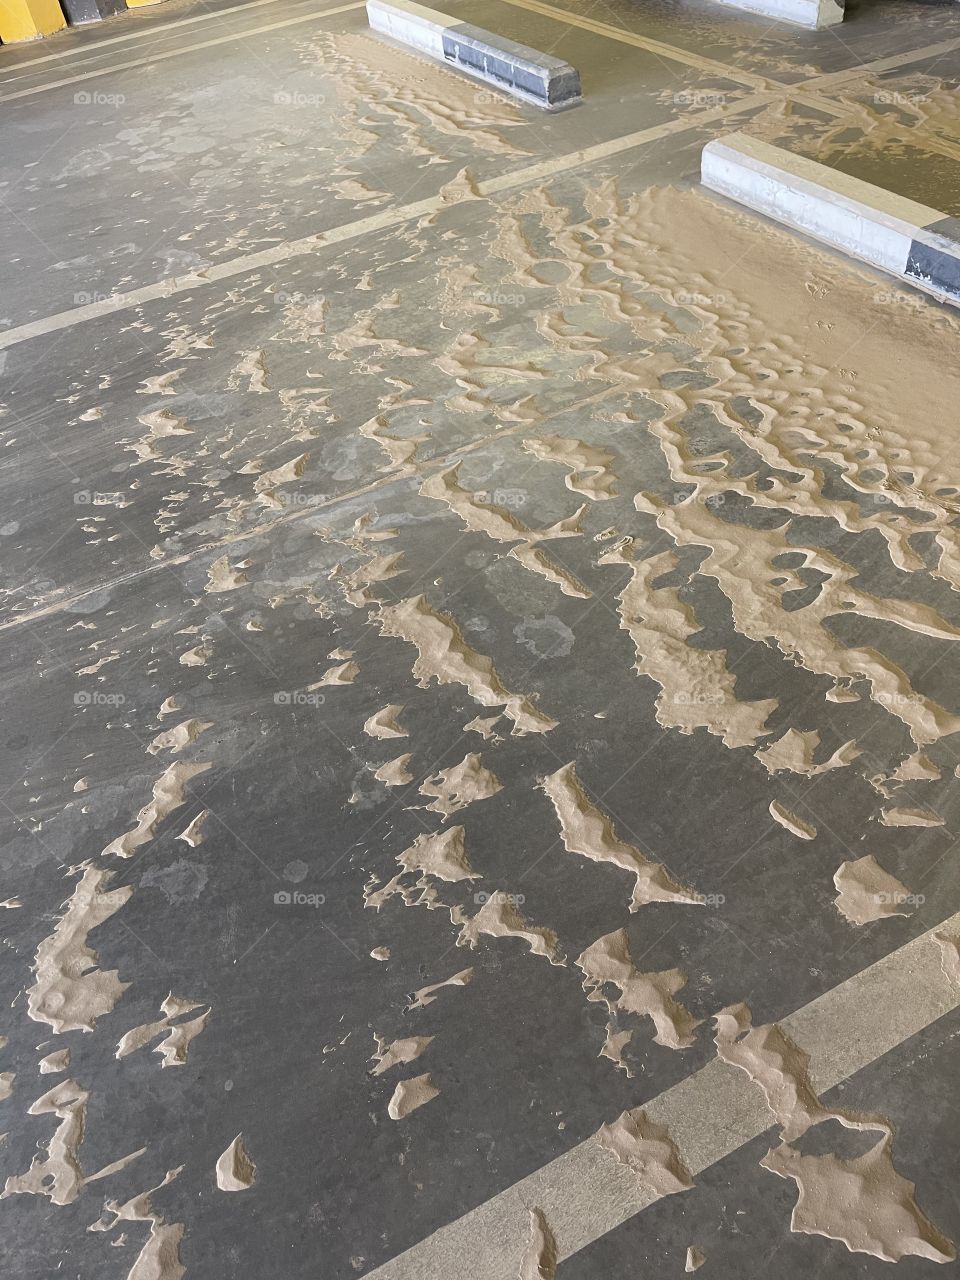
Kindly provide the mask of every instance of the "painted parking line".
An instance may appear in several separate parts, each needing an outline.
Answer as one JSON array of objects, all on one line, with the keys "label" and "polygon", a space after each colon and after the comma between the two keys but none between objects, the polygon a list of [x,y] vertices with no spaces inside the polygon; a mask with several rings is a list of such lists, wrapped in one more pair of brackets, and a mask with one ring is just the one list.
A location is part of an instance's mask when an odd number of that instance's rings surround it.
[{"label": "painted parking line", "polygon": [[[403,205],[318,233],[279,243],[261,251],[251,253],[205,268],[202,273],[168,278],[140,288],[112,295],[95,303],[79,306],[0,332],[0,351],[31,339],[135,308],[153,301],[195,291],[254,270],[262,269],[428,215],[447,207],[440,194]],[[687,115],[649,128],[521,168],[477,184],[482,195],[495,194],[529,182],[537,181],[619,154],[667,136],[685,132],[738,111],[773,100],[778,95],[770,93],[742,98],[735,104]],[[343,8],[363,7],[353,4]]]},{"label": "painted parking line", "polygon": [[626,29],[556,7],[541,0],[502,0],[507,4],[550,18],[570,26],[648,51],[668,60],[675,61],[756,89],[768,89],[782,87],[776,82],[758,74],[740,70],[690,51],[647,37],[633,33]]},{"label": "painted parking line", "polygon": [[[560,1260],[570,1256],[654,1203],[657,1197],[592,1137],[367,1275],[365,1280],[466,1280],[516,1280],[531,1207],[541,1208],[556,1238]],[[786,1032],[810,1057],[810,1074],[817,1093],[833,1088],[960,1006],[960,989],[944,977],[936,933],[960,928],[960,912],[779,1021]],[[642,1107],[652,1121],[667,1126],[685,1164],[694,1177],[771,1128],[776,1123],[761,1094],[743,1072],[716,1059]]]},{"label": "painted parking line", "polygon": [[[216,264],[195,275],[172,277],[89,304],[57,313],[0,332],[0,351],[39,337],[162,299],[194,291],[247,272],[268,267],[439,211],[446,206],[439,195],[394,208],[322,232],[278,243],[268,249]],[[751,94],[730,103],[696,112],[506,173],[477,184],[482,195],[491,195],[601,161],[669,136],[679,134],[771,102],[840,86],[867,74],[942,55],[960,48],[960,36],[938,43],[812,79],[797,85]],[[316,13],[316,19],[363,7],[365,0]],[[194,48],[223,43],[233,36],[207,42]],[[136,65],[160,59],[139,59]]]},{"label": "painted parking line", "polygon": [[221,18],[227,15],[278,3],[278,0],[249,0],[249,3],[239,4],[189,17],[165,22],[153,23],[138,30],[121,35],[86,41],[61,48],[55,52],[17,61],[8,68],[0,64],[0,69],[15,72],[29,71],[31,67],[50,62],[61,62],[66,59],[81,54],[94,54],[105,47],[136,40],[162,35],[169,31],[182,27]]},{"label": "painted parking line", "polygon": [[318,9],[287,19],[253,28],[247,28],[208,40],[170,50],[119,62],[9,93],[0,94],[0,104],[27,98],[62,87],[112,74],[118,71],[154,64],[197,51],[309,22],[315,22],[341,13],[364,8],[366,0],[353,0],[353,2],[326,9]]}]

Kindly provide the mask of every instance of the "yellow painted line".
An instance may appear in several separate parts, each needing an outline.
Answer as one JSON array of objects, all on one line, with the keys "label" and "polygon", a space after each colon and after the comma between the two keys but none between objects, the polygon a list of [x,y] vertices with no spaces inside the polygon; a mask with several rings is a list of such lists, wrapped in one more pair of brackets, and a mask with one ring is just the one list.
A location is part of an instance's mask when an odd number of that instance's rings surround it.
[{"label": "yellow painted line", "polygon": [[11,43],[36,39],[60,30],[67,25],[57,0],[0,0],[0,42]]},{"label": "yellow painted line", "polygon": [[[14,92],[0,95],[0,103],[30,97],[53,89],[112,74],[117,71],[150,65],[192,52],[308,22],[315,22],[340,13],[365,8],[365,0],[354,0],[354,2],[323,10],[318,10],[289,19],[229,34],[164,52],[116,63]],[[1,5],[8,0],[0,0]]]}]

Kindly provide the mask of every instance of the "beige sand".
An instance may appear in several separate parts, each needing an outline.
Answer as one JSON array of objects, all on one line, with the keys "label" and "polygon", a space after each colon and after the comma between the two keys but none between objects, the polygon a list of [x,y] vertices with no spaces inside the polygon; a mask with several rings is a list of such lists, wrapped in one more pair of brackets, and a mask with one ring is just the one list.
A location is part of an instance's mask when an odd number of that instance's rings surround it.
[{"label": "beige sand", "polygon": [[[686,1008],[672,997],[686,984],[686,975],[679,969],[650,973],[639,972],[632,961],[626,931],[621,929],[598,939],[579,956],[576,962],[584,974],[583,985],[589,1000],[605,1002],[609,1010],[649,1017],[654,1022],[656,1042],[672,1049],[687,1048],[695,1042],[694,1032],[699,1023]],[[608,983],[620,988],[620,997],[613,1002],[604,995],[603,986]]]},{"label": "beige sand", "polygon": [[632,1170],[646,1189],[659,1198],[691,1189],[694,1184],[666,1127],[651,1121],[640,1108],[623,1112],[614,1123],[602,1125],[596,1136],[601,1146],[614,1155],[619,1162]]},{"label": "beige sand", "polygon": [[221,1191],[233,1192],[246,1190],[254,1185],[256,1174],[256,1167],[249,1155],[243,1142],[242,1134],[238,1134],[217,1160],[215,1169],[217,1185]]},{"label": "beige sand", "polygon": [[542,780],[540,785],[553,804],[561,829],[561,838],[567,851],[600,863],[609,863],[633,874],[635,881],[629,909],[634,912],[647,903],[659,901],[698,903],[698,895],[676,883],[662,865],[647,858],[640,850],[617,837],[610,819],[589,800],[576,775],[574,764],[570,762]]}]

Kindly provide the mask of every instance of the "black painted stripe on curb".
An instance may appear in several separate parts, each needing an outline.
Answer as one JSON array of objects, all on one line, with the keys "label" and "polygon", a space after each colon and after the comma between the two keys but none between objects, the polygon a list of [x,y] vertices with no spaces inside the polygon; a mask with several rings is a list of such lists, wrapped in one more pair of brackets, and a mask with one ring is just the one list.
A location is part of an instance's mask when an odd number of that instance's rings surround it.
[{"label": "black painted stripe on curb", "polygon": [[102,20],[126,11],[127,7],[126,0],[60,0],[61,8],[70,25],[81,25]]},{"label": "black painted stripe on curb", "polygon": [[948,216],[923,228],[923,238],[912,240],[905,269],[906,275],[924,283],[927,287],[960,301],[960,218]]},{"label": "black painted stripe on curb", "polygon": [[580,78],[577,70],[564,61],[485,31],[469,24],[461,24],[444,30],[442,39],[445,59],[487,80],[519,94],[554,107],[572,104],[582,98]]},{"label": "black painted stripe on curb", "polygon": [[555,110],[572,105],[582,99],[579,72],[565,61],[454,18],[411,0],[367,0],[367,15],[371,28],[416,51],[543,109]]}]

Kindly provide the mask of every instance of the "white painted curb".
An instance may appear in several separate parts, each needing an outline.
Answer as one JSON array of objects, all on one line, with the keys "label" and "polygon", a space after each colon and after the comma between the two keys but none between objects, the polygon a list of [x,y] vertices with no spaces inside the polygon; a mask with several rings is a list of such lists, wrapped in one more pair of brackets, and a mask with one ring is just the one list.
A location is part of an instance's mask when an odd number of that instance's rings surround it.
[{"label": "white painted curb", "polygon": [[960,303],[960,222],[924,205],[737,132],[706,144],[701,155],[701,180],[703,185],[779,222],[852,255],[938,297]]},{"label": "white painted curb", "polygon": [[720,0],[722,4],[778,20],[817,29],[824,28],[842,23],[844,16],[844,0]]},{"label": "white painted curb", "polygon": [[451,25],[452,20],[440,13],[408,0],[394,0],[388,3],[381,0],[367,0],[366,10],[370,27],[442,61],[444,60],[443,41],[443,30]]},{"label": "white painted curb", "polygon": [[582,100],[579,73],[568,63],[465,23],[409,0],[367,0],[366,11],[371,28],[507,93],[545,109],[555,110]]}]

